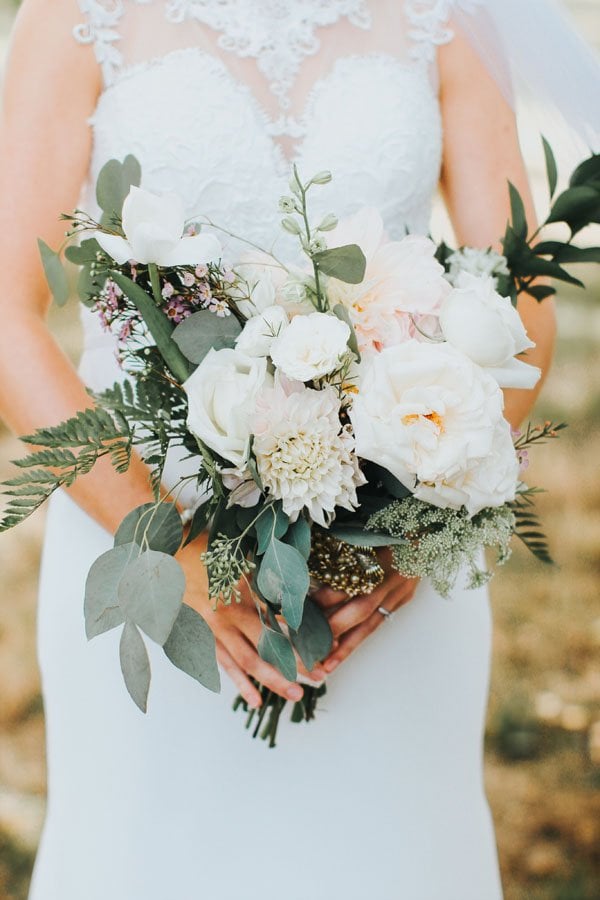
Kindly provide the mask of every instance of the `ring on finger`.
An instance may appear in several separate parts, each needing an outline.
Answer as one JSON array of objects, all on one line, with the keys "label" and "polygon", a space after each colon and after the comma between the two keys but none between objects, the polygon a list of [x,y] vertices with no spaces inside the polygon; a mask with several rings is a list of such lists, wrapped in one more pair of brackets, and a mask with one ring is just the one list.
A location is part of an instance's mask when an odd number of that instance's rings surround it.
[{"label": "ring on finger", "polygon": [[385,618],[386,622],[390,622],[393,617],[393,613],[382,606],[377,607],[377,612]]}]

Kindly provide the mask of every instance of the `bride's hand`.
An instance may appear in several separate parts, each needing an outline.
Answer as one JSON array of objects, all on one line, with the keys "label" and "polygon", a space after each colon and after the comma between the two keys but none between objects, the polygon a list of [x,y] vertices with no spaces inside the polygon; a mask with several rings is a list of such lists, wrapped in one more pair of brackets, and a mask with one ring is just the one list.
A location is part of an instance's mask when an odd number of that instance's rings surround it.
[{"label": "bride's hand", "polygon": [[273,667],[261,659],[256,650],[261,632],[261,626],[255,602],[247,585],[241,585],[242,599],[240,603],[233,602],[230,606],[219,605],[215,611],[209,596],[206,570],[199,558],[202,548],[199,539],[179,552],[178,559],[186,574],[186,592],[185,601],[204,617],[215,637],[217,646],[217,659],[237,687],[240,693],[251,707],[258,707],[262,704],[260,694],[251,681],[251,677],[286,699],[296,701],[302,700],[303,690],[299,684],[289,681]]},{"label": "bride's hand", "polygon": [[313,599],[327,612],[335,643],[333,651],[322,664],[326,672],[331,673],[368,637],[385,622],[386,616],[377,610],[382,609],[391,614],[413,598],[419,579],[405,577],[392,568],[390,551],[386,550],[379,553],[380,562],[386,573],[384,580],[371,594],[348,599],[346,594],[326,588],[321,589],[313,594]]}]

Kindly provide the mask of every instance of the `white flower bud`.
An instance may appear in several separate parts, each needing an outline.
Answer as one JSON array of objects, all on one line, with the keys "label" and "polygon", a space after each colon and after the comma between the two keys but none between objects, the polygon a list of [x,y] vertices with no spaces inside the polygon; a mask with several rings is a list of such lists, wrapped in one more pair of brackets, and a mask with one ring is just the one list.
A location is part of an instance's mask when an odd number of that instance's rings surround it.
[{"label": "white flower bud", "polygon": [[313,176],[310,183],[318,185],[323,185],[327,184],[332,181],[332,174],[329,170],[325,170],[320,172]]},{"label": "white flower bud", "polygon": [[286,216],[281,223],[283,228],[289,233],[295,235],[301,235],[301,228],[299,223],[295,219],[290,216]]},{"label": "white flower bud", "polygon": [[338,224],[338,218],[332,214],[328,214],[322,221],[316,230],[323,232],[330,231],[336,228]]}]

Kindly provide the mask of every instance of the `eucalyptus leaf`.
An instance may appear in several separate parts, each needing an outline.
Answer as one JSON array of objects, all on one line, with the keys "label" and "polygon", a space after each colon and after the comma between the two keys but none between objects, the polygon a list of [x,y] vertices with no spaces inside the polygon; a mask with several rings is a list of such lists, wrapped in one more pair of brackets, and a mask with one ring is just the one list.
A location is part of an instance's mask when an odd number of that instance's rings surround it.
[{"label": "eucalyptus leaf", "polygon": [[58,306],[64,306],[68,300],[70,295],[70,290],[68,278],[59,255],[54,251],[42,240],[38,238],[38,246],[42,261],[43,266],[47,281],[54,299]]},{"label": "eucalyptus leaf", "polygon": [[298,628],[302,620],[304,604],[310,585],[310,578],[307,563],[301,553],[293,547],[274,538],[269,545],[261,561],[257,579],[257,584],[262,594],[269,602],[281,605],[283,614],[288,625],[294,630]]},{"label": "eucalyptus leaf", "polygon": [[312,258],[320,271],[329,276],[350,284],[359,284],[364,280],[366,269],[366,259],[363,252],[359,246],[352,244],[326,250],[315,254]]},{"label": "eucalyptus leaf", "polygon": [[220,676],[216,656],[216,646],[213,633],[203,618],[196,611],[186,604],[182,604],[171,633],[164,645],[164,652],[173,664],[208,689],[216,693],[220,691]]},{"label": "eucalyptus leaf", "polygon": [[255,524],[255,528],[258,542],[257,551],[261,556],[267,549],[274,538],[279,539],[285,535],[289,526],[289,518],[283,511],[280,503],[267,505],[262,514]]},{"label": "eucalyptus leaf", "polygon": [[84,612],[86,636],[89,640],[122,624],[125,620],[125,615],[119,604],[118,593],[118,586],[122,576],[129,563],[138,554],[138,548],[132,543],[111,549],[100,556],[94,563],[89,571],[86,581],[84,600]]},{"label": "eucalyptus leaf", "polygon": [[285,542],[294,547],[302,555],[305,560],[309,559],[311,548],[311,527],[307,520],[300,516],[290,527],[285,537]]},{"label": "eucalyptus leaf", "polygon": [[327,617],[318,605],[308,597],[305,604],[302,622],[298,630],[289,632],[293,644],[307,670],[311,671],[317,663],[325,659],[331,651],[333,642],[333,634]]},{"label": "eucalyptus leaf", "polygon": [[84,240],[79,244],[73,244],[66,248],[65,255],[68,261],[78,266],[88,265],[92,263],[96,262],[98,252],[102,250],[96,238],[89,238]]},{"label": "eucalyptus leaf", "polygon": [[554,195],[556,190],[558,179],[558,173],[556,161],[553,151],[549,143],[544,136],[542,137],[543,147],[545,156],[546,168],[550,195],[551,199]]},{"label": "eucalyptus leaf", "polygon": [[400,537],[396,537],[386,534],[369,531],[358,527],[338,525],[333,525],[329,530],[331,535],[340,540],[353,546],[374,548],[405,544],[406,540]]},{"label": "eucalyptus leaf", "polygon": [[141,711],[147,713],[147,702],[151,678],[150,662],[144,641],[136,625],[128,620],[125,624],[121,637],[120,646],[120,660],[122,672],[128,692]]},{"label": "eucalyptus leaf", "polygon": [[207,309],[194,313],[178,325],[173,332],[173,339],[187,360],[195,364],[200,364],[211,349],[219,350],[233,347],[241,331],[241,327],[237,319],[232,315],[221,317]]},{"label": "eucalyptus leaf", "polygon": [[119,602],[127,618],[133,620],[152,640],[163,646],[171,632],[180,610],[185,589],[185,576],[179,563],[170,555],[149,549],[140,555],[127,566],[120,581],[118,589]]},{"label": "eucalyptus leaf", "polygon": [[131,511],[125,518],[117,530],[115,537],[115,546],[132,542],[136,543],[144,549],[148,548],[168,554],[173,556],[179,549],[183,539],[183,527],[181,518],[174,503],[164,501],[157,504],[152,502],[144,504]]},{"label": "eucalyptus leaf", "polygon": [[297,666],[294,651],[288,638],[284,635],[264,626],[257,647],[260,658],[274,667],[286,678],[290,681],[294,681],[297,676]]},{"label": "eucalyptus leaf", "polygon": [[355,356],[358,363],[361,361],[361,355],[359,350],[357,336],[348,309],[342,304],[337,304],[332,311],[335,316],[349,326],[350,330],[350,336],[348,340],[348,347]]},{"label": "eucalyptus leaf", "polygon": [[99,174],[96,187],[97,202],[103,213],[101,224],[106,225],[111,225],[114,219],[121,217],[124,202],[132,186],[139,186],[141,182],[141,167],[137,159],[129,154],[122,163],[116,159],[109,160],[102,168]]},{"label": "eucalyptus leaf", "polygon": [[206,530],[209,520],[212,507],[210,501],[205,501],[194,511],[189,530],[184,545],[185,547],[192,542]]}]

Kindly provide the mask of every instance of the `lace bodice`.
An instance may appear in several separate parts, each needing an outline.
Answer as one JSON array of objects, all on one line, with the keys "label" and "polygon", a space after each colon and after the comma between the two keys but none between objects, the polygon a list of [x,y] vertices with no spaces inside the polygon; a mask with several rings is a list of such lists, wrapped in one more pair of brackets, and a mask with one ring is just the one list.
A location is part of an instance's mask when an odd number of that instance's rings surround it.
[{"label": "lace bodice", "polygon": [[79,0],[84,19],[74,34],[79,43],[92,45],[106,82],[91,120],[95,137],[86,206],[94,206],[92,186],[105,160],[134,153],[142,163],[144,186],[155,191],[175,190],[185,198],[189,218],[202,215],[268,248],[278,233],[277,199],[284,192],[293,161],[306,176],[326,168],[334,172],[333,184],[315,193],[321,204],[314,215],[331,212],[343,217],[364,204],[379,207],[391,235],[427,230],[431,201],[439,176],[442,141],[434,62],[436,45],[452,39],[448,24],[451,0],[150,0]]}]

